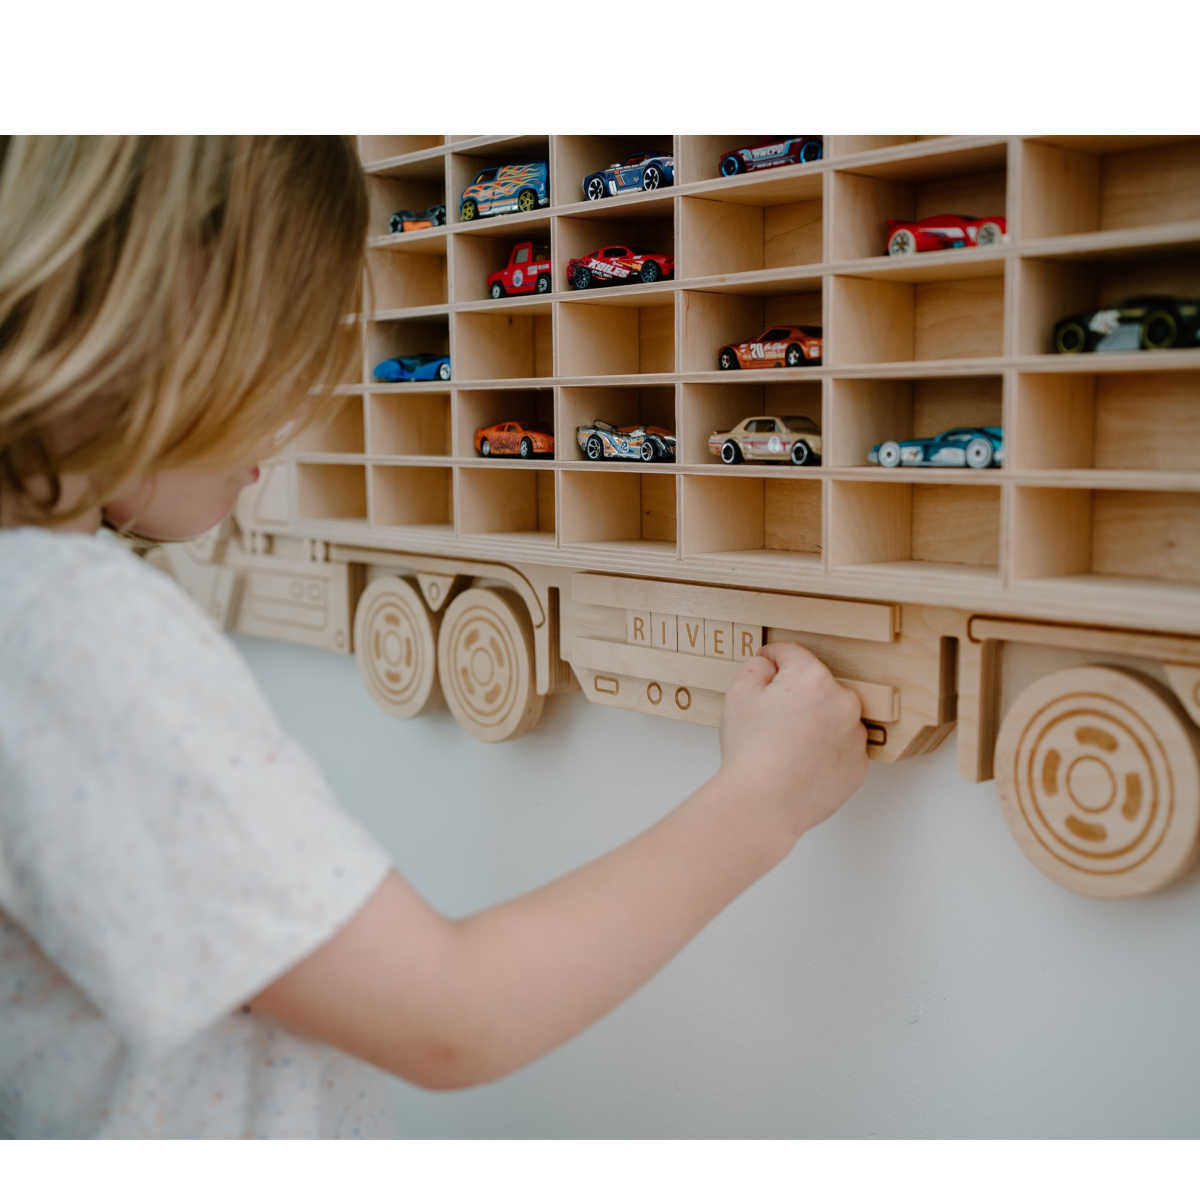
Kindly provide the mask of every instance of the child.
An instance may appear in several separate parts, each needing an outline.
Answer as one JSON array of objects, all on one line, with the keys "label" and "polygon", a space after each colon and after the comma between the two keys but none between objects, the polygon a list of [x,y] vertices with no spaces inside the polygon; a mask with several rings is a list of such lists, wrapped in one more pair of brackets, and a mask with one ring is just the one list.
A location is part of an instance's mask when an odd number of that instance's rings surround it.
[{"label": "child", "polygon": [[805,831],[831,815],[863,780],[867,761],[858,700],[799,646],[769,645],[743,668],[726,701],[720,772],[663,820],[625,846],[535,892],[457,922],[434,913],[391,868],[383,850],[337,806],[315,765],[282,732],[235,650],[169,580],[95,532],[105,522],[157,541],[193,537],[224,517],[278,432],[314,417],[348,361],[346,313],[358,310],[367,217],[364,183],[350,142],[334,138],[0,138],[0,1133],[9,1136],[358,1136],[387,1129],[377,1084],[390,1072],[430,1089],[461,1088],[505,1075],[583,1029],[646,981],[737,894],[783,859]]}]

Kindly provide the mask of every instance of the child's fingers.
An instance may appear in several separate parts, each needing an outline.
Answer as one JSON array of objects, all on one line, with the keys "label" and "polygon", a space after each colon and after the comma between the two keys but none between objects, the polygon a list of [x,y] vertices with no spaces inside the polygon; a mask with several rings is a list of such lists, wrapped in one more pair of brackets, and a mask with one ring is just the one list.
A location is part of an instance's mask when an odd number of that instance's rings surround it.
[{"label": "child's fingers", "polygon": [[730,688],[730,692],[747,688],[758,688],[765,687],[774,677],[777,672],[776,664],[760,654],[754,656],[747,660],[742,669],[738,674]]},{"label": "child's fingers", "polygon": [[786,642],[772,642],[761,647],[757,654],[770,660],[777,670],[789,669],[820,664],[820,660],[804,647],[796,643]]}]

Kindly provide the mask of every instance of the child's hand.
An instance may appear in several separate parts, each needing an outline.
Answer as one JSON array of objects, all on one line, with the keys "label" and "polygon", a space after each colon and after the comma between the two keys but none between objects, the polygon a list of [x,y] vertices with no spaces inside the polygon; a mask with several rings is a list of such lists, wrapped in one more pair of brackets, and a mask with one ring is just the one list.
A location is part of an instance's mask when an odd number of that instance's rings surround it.
[{"label": "child's hand", "polygon": [[736,780],[739,799],[786,840],[786,850],[803,833],[832,815],[862,784],[867,770],[866,731],[861,722],[861,704],[856,694],[836,682],[828,669],[811,652],[791,642],[766,644],[745,666],[728,693],[721,729],[724,776]]}]

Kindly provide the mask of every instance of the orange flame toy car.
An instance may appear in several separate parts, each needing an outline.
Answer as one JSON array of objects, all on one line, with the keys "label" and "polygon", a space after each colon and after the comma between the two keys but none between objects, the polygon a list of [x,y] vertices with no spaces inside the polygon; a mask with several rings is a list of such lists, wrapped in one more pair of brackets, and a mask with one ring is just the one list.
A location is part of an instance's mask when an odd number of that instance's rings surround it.
[{"label": "orange flame toy car", "polygon": [[755,339],[723,346],[718,353],[718,367],[723,370],[770,367],[798,367],[804,365],[820,365],[822,352],[822,329],[818,326],[780,326],[771,326]]},{"label": "orange flame toy car", "polygon": [[516,456],[526,459],[538,456],[545,456],[554,454],[554,438],[552,433],[543,427],[515,421],[505,421],[486,427],[477,428],[474,437],[476,451],[483,457],[498,455]]}]

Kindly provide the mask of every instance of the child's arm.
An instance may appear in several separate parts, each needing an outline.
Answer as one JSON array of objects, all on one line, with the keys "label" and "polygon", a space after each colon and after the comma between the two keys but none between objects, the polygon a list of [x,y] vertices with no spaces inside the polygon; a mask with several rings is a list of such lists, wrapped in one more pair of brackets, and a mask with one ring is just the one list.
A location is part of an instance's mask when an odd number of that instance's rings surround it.
[{"label": "child's arm", "polygon": [[867,759],[859,703],[809,652],[790,644],[772,644],[748,664],[729,694],[722,731],[723,766],[716,776],[656,825],[617,850],[531,893],[457,922],[438,915],[397,875],[392,874],[340,933],[266,989],[251,1004],[293,1027],[427,1088],[452,1090],[498,1078],[560,1044],[621,1002],[666,963],[732,899],[786,856],[800,835],[832,814],[864,780]]}]

